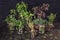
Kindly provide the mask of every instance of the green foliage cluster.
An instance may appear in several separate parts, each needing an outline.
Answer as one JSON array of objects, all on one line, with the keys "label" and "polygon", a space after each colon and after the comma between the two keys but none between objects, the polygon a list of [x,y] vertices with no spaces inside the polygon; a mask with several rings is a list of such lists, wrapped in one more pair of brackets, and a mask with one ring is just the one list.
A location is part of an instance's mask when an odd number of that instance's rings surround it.
[{"label": "green foliage cluster", "polygon": [[33,23],[36,24],[45,25],[46,24],[46,20],[44,20],[41,18],[39,19],[37,19],[33,20]]},{"label": "green foliage cluster", "polygon": [[16,6],[17,12],[19,13],[19,17],[22,19],[28,20],[29,19],[30,20],[32,18],[33,14],[29,11],[27,11],[27,4],[26,4],[23,2],[22,1],[19,5],[19,2]]},{"label": "green foliage cluster", "polygon": [[49,23],[53,23],[54,19],[55,21],[56,15],[56,14],[51,13],[48,17]]},{"label": "green foliage cluster", "polygon": [[26,4],[23,2],[19,3],[17,3],[16,8],[19,13],[25,11],[27,11],[27,4]]},{"label": "green foliage cluster", "polygon": [[[24,21],[26,20],[22,20],[20,17],[19,19],[20,16],[21,17],[19,14],[20,12],[21,14],[21,10],[23,10],[27,7],[23,6],[26,5],[22,2],[20,6],[18,2],[17,6],[19,6],[15,8],[17,9],[12,9],[11,8],[10,13],[5,20],[10,27],[9,28],[10,30],[14,30],[15,25],[16,26],[16,30],[22,29],[24,26]],[[16,15],[18,14],[18,16],[18,17],[16,18]],[[23,7],[24,7],[24,9],[20,9]],[[17,18],[18,18],[19,18],[18,20]],[[19,13],[16,12],[19,11],[17,12]]]},{"label": "green foliage cluster", "polygon": [[[11,8],[10,13],[5,20],[6,21],[8,25],[10,25],[10,27],[8,28],[14,28],[15,25],[17,30],[22,29],[27,22],[31,21],[33,14],[29,11],[27,11],[27,4],[26,4],[23,2],[20,3],[17,3],[16,8],[17,9],[12,9]],[[17,17],[16,19],[16,15],[18,15]],[[10,24],[11,22],[13,24]],[[11,30],[12,30],[14,29],[9,29]],[[17,20],[17,18],[18,18],[18,19]]]},{"label": "green foliage cluster", "polygon": [[[35,17],[35,15],[30,12],[30,11],[27,11],[27,8],[28,7],[27,4],[25,4],[24,2],[21,2],[21,3],[17,3],[17,5],[16,5],[16,9],[12,9],[10,10],[10,13],[5,20],[9,26],[10,30],[14,30],[14,27],[16,26],[16,30],[23,29],[25,24],[28,24],[28,26],[33,30],[35,30],[33,29],[33,24],[46,25],[47,21],[48,23],[53,23],[54,20],[56,16],[57,15],[52,13],[48,17],[49,21],[48,21],[45,19],[45,20],[41,18],[40,19],[35,19],[32,21],[32,16],[34,16]],[[16,16],[18,17],[16,18]],[[18,15],[18,16],[17,15]],[[18,19],[17,19],[18,18]],[[42,30],[42,29],[41,29]]]},{"label": "green foliage cluster", "polygon": [[[8,15],[10,16],[7,16],[7,18],[5,20],[10,27],[9,26],[10,30],[13,30],[14,30],[15,25],[17,30],[19,29],[22,29],[24,24],[23,20],[24,21],[25,20],[20,19],[22,20],[19,19],[18,21],[15,17],[16,16],[16,12],[15,9],[13,9],[9,12],[12,12]],[[13,24],[10,24],[11,23]],[[13,29],[12,29],[12,28],[13,28]]]}]

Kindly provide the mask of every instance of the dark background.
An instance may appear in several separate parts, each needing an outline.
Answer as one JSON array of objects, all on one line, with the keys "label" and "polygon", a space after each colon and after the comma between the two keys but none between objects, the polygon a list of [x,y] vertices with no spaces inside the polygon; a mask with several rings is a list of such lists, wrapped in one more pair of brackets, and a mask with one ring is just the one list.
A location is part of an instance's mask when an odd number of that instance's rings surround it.
[{"label": "dark background", "polygon": [[10,9],[15,8],[16,4],[17,3],[23,1],[26,3],[28,3],[29,9],[30,9],[34,6],[38,5],[42,5],[44,3],[49,3],[50,5],[49,12],[48,10],[49,13],[52,12],[57,14],[56,20],[54,21],[60,21],[60,7],[59,3],[60,5],[60,0],[0,0],[0,23],[4,20],[9,13],[9,11]]}]

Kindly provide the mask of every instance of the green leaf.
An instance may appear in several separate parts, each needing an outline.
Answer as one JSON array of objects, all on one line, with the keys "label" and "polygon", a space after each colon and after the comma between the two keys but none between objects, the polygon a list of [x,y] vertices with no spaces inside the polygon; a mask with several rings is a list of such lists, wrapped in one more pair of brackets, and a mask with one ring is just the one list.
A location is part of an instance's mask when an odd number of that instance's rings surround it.
[{"label": "green leaf", "polygon": [[56,14],[51,13],[48,17],[50,23],[53,23],[54,19],[55,21],[56,15]]}]

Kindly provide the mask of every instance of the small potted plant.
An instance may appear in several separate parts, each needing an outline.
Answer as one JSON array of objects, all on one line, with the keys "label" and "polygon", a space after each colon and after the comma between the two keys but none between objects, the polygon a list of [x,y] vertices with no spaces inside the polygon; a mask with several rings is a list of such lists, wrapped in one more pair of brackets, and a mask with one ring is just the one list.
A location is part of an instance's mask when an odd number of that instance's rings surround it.
[{"label": "small potted plant", "polygon": [[48,20],[48,26],[49,26],[48,30],[52,30],[50,29],[54,27],[53,23],[56,17],[56,14],[51,13],[48,17],[49,22]]},{"label": "small potted plant", "polygon": [[40,25],[39,30],[43,35],[45,31],[46,20],[44,20],[41,18],[40,17],[39,23]]},{"label": "small potted plant", "polygon": [[34,37],[34,31],[32,19],[32,16],[35,16],[29,11],[27,11],[27,6],[23,1],[20,5],[19,2],[16,7],[17,7],[17,11],[19,12],[19,16],[21,17],[18,18],[24,19],[24,22],[27,26],[28,24],[27,29],[31,28],[29,29],[32,29],[28,32],[31,32],[31,37]]},{"label": "small potted plant", "polygon": [[17,31],[18,34],[22,34],[23,32],[24,24],[23,20],[16,20],[15,23],[15,27]]},{"label": "small potted plant", "polygon": [[10,14],[6,17],[5,22],[7,22],[9,30],[14,30],[15,22],[16,18],[15,20],[15,10],[13,8],[10,12]]},{"label": "small potted plant", "polygon": [[[21,3],[19,5],[19,2],[16,6],[16,9],[12,9],[11,8],[10,13],[5,20],[7,22],[9,29],[10,30],[14,30],[12,31],[17,30],[19,34],[21,32],[23,31],[22,28],[23,30],[25,20],[23,18],[20,14],[25,10],[26,10],[25,7],[26,8],[23,2]],[[25,8],[23,9],[22,10],[23,7]],[[17,15],[18,15],[18,16],[17,17]]]},{"label": "small potted plant", "polygon": [[37,19],[33,21],[33,23],[38,26],[34,29],[38,29],[39,31],[39,33],[43,34],[45,32],[45,28],[46,20],[44,20],[42,18],[38,19]]}]

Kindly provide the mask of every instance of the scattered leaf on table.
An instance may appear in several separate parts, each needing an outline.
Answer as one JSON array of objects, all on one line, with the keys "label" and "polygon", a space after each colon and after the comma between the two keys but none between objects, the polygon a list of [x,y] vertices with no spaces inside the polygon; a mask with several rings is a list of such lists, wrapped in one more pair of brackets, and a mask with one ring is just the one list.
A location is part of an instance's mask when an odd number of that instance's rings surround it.
[{"label": "scattered leaf on table", "polygon": [[49,36],[53,36],[53,34],[49,34]]},{"label": "scattered leaf on table", "polygon": [[53,39],[53,37],[50,37],[50,39]]},{"label": "scattered leaf on table", "polygon": [[57,32],[60,34],[60,31]]},{"label": "scattered leaf on table", "polygon": [[46,38],[46,36],[43,36],[43,38]]},{"label": "scattered leaf on table", "polygon": [[46,36],[47,36],[47,34],[43,34]]},{"label": "scattered leaf on table", "polygon": [[57,36],[54,36],[55,39],[57,39]]},{"label": "scattered leaf on table", "polygon": [[26,39],[24,40],[28,40],[30,39]]}]

